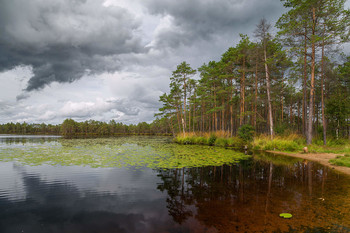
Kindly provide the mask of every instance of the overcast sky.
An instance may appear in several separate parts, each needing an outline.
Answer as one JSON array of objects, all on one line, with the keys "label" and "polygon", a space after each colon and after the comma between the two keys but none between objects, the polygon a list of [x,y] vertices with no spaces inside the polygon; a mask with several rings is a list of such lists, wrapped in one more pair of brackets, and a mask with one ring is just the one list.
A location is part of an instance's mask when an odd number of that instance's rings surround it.
[{"label": "overcast sky", "polygon": [[91,119],[103,121],[114,120],[128,124],[144,121],[151,122],[154,114],[161,105],[158,101],[160,94],[168,92],[169,78],[178,64],[186,60],[193,68],[197,68],[207,61],[220,59],[221,54],[238,42],[240,33],[252,35],[258,21],[264,17],[273,24],[286,10],[279,0],[108,0],[0,0],[0,123],[12,122],[47,123],[59,124],[66,118],[72,118],[78,121]]}]

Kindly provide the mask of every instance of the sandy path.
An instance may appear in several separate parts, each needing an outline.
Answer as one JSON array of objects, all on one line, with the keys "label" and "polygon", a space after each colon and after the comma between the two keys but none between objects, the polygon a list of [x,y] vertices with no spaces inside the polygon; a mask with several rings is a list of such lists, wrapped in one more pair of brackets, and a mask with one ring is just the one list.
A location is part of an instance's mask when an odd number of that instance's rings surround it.
[{"label": "sandy path", "polygon": [[306,154],[296,153],[297,154],[292,153],[280,152],[272,151],[268,151],[266,152],[277,154],[289,156],[293,157],[300,158],[312,161],[318,162],[323,165],[330,167],[345,174],[350,175],[350,168],[348,167],[337,166],[329,163],[329,159],[333,159],[342,154],[322,153],[310,153]]}]

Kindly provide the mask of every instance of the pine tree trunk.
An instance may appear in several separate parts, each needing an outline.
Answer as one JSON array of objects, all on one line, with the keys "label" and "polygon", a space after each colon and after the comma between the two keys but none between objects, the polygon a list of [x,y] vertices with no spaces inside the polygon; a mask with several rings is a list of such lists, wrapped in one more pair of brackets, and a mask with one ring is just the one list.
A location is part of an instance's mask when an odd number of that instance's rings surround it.
[{"label": "pine tree trunk", "polygon": [[[195,117],[196,105],[196,101],[195,101],[193,105],[193,132],[195,132]],[[196,95],[195,98],[196,99]]]},{"label": "pine tree trunk", "polygon": [[307,145],[309,145],[312,143],[313,123],[314,102],[314,98],[315,78],[315,59],[316,51],[315,53],[316,47],[315,49],[316,44],[315,40],[316,22],[316,10],[314,6],[312,9],[313,17],[312,36],[312,46],[311,65],[311,74],[310,93],[309,113],[308,123],[307,138]]},{"label": "pine tree trunk", "polygon": [[225,120],[224,122],[225,114],[225,110],[224,101],[224,97],[222,100],[223,111],[222,109],[221,125],[221,130],[225,130]]},{"label": "pine tree trunk", "polygon": [[307,68],[307,29],[305,25],[304,45],[304,64],[303,77],[304,75],[303,82],[303,94],[302,113],[302,132],[305,136],[306,134],[306,126],[307,108]]},{"label": "pine tree trunk", "polygon": [[[321,74],[321,106],[322,116],[323,134],[323,144],[325,145],[327,144],[326,135],[326,126],[325,113],[324,96],[324,52],[325,42],[323,37],[322,45],[322,49]],[[324,32],[323,34],[325,34],[325,24],[324,27]],[[324,36],[326,35],[322,35]]]},{"label": "pine tree trunk", "polygon": [[254,106],[254,128],[256,132],[257,128],[256,129],[257,122],[257,103],[258,87],[258,59],[256,59],[256,63],[255,76],[255,96],[254,103],[255,101]]},{"label": "pine tree trunk", "polygon": [[231,96],[230,111],[230,132],[232,138],[233,135],[233,102],[232,104],[233,97],[232,82],[232,78],[230,79],[231,91]]},{"label": "pine tree trunk", "polygon": [[273,139],[274,132],[273,129],[273,125],[272,108],[270,92],[270,78],[268,69],[267,60],[266,44],[264,46],[264,58],[265,64],[266,82],[267,92],[268,102],[268,106],[269,122],[270,134],[270,138]]},{"label": "pine tree trunk", "polygon": [[240,117],[240,126],[243,125],[244,121],[245,105],[245,56],[243,56],[242,74],[241,85],[241,103],[240,110],[241,108]]},{"label": "pine tree trunk", "polygon": [[215,108],[214,115],[214,120],[213,127],[215,127],[215,129],[213,130],[217,131],[217,114],[216,107],[217,109],[216,100],[216,87],[214,83],[214,110]]},{"label": "pine tree trunk", "polygon": [[184,106],[183,104],[184,108],[183,111],[184,119],[182,121],[184,122],[182,122],[184,126],[183,125],[184,129],[183,130],[185,134],[186,128],[187,130],[186,125],[186,98],[187,98],[186,94],[187,90],[185,89],[187,89],[186,84],[186,76],[182,77],[184,78],[184,87],[183,85],[184,93]]}]

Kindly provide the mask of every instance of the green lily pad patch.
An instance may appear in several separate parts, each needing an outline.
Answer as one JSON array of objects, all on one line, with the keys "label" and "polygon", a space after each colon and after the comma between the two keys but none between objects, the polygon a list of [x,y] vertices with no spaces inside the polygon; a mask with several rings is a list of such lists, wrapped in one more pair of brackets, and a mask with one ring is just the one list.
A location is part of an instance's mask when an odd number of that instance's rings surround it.
[{"label": "green lily pad patch", "polygon": [[288,219],[292,218],[292,214],[288,213],[281,213],[279,216],[283,218]]}]

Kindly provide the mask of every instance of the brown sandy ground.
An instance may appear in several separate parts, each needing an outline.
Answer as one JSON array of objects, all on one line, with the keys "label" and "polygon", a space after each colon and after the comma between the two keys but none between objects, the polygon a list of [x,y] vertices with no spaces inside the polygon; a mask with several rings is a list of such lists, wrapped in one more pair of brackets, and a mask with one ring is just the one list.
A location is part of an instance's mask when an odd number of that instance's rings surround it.
[{"label": "brown sandy ground", "polygon": [[266,152],[277,154],[289,156],[293,157],[300,158],[312,161],[318,162],[323,165],[330,167],[345,174],[350,175],[350,168],[348,167],[337,166],[330,163],[329,162],[330,159],[335,159],[338,155],[343,156],[343,154],[323,153],[291,153],[272,151],[268,151]]}]

